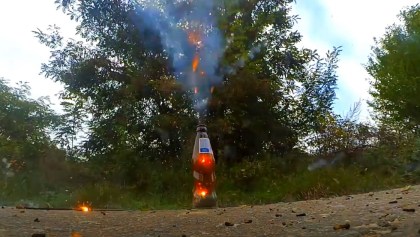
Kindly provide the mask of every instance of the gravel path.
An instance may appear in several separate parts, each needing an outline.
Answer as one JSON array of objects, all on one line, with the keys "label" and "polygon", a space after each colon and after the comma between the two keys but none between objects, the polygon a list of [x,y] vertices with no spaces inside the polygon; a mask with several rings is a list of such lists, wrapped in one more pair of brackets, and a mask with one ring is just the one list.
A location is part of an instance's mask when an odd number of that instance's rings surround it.
[{"label": "gravel path", "polygon": [[89,236],[103,236],[107,237],[134,236],[237,236],[343,236],[351,237],[356,236],[374,237],[379,236],[420,236],[420,186],[413,186],[404,188],[378,192],[317,200],[254,206],[197,210],[155,211],[96,211],[85,213],[77,211],[39,210],[20,209],[8,207],[0,208],[0,237],[21,236],[47,237],[60,236],[84,237]]}]

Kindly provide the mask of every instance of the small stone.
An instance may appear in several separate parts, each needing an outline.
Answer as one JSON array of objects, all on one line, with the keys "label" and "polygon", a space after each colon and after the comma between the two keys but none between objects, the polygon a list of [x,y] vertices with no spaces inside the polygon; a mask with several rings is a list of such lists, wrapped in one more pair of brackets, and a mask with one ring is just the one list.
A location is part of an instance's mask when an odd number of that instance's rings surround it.
[{"label": "small stone", "polygon": [[106,215],[106,212],[102,211],[101,212],[102,215]]},{"label": "small stone", "polygon": [[250,220],[245,220],[244,223],[248,224],[252,223],[252,222],[251,218]]},{"label": "small stone", "polygon": [[302,229],[306,229],[306,227],[302,227]]},{"label": "small stone", "polygon": [[285,226],[288,224],[286,222],[282,222],[282,225]]},{"label": "small stone", "polygon": [[37,217],[36,219],[35,217],[34,222],[40,222],[40,221]]},{"label": "small stone", "polygon": [[301,217],[306,216],[306,213],[301,213],[296,215],[297,217]]},{"label": "small stone", "polygon": [[373,196],[375,194],[373,193],[369,193],[369,196]]},{"label": "small stone", "polygon": [[390,201],[389,204],[395,204],[399,202],[395,200],[394,201]]},{"label": "small stone", "polygon": [[389,222],[393,222],[397,220],[398,220],[396,216],[392,214],[390,215],[389,215],[385,217],[385,220]]},{"label": "small stone", "polygon": [[402,197],[398,197],[395,199],[399,200],[404,199]]},{"label": "small stone", "polygon": [[375,198],[375,200],[379,200],[379,198]]},{"label": "small stone", "polygon": [[415,212],[415,209],[413,208],[403,208],[403,211],[408,212]]},{"label": "small stone", "polygon": [[275,214],[276,217],[282,217],[282,214]]},{"label": "small stone", "polygon": [[35,233],[37,234],[32,234],[32,237],[46,237],[46,234],[44,233]]},{"label": "small stone", "polygon": [[338,225],[336,225],[332,228],[335,230],[348,229],[350,228],[350,224],[348,223],[344,224]]},{"label": "small stone", "polygon": [[389,222],[384,220],[380,220],[377,224],[379,225],[377,226],[383,227],[387,227],[391,226]]},{"label": "small stone", "polygon": [[0,207],[3,209],[6,207],[2,206]]},{"label": "small stone", "polygon": [[234,226],[234,224],[230,222],[225,222],[224,225],[227,226]]}]

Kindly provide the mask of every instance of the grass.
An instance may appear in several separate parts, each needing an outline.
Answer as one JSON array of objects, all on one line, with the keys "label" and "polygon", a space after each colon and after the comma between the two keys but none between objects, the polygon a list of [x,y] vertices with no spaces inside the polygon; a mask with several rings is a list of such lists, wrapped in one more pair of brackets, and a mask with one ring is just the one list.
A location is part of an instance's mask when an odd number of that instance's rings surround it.
[{"label": "grass", "polygon": [[[312,171],[306,168],[310,161],[309,157],[292,163],[285,163],[285,159],[275,158],[263,158],[255,161],[248,161],[228,167],[224,164],[219,164],[217,171],[217,190],[219,206],[223,207],[243,205],[252,205],[313,199],[381,190],[398,187],[419,182],[419,174],[414,173],[408,176],[398,168],[392,166],[385,162],[379,166],[376,160],[373,167],[357,164],[346,166],[329,167]],[[141,187],[121,185],[121,182],[114,182],[103,180],[92,180],[88,182],[55,185],[53,181],[46,181],[35,177],[41,177],[39,173],[34,173],[18,176],[8,180],[7,187],[0,181],[0,204],[14,205],[23,202],[33,203],[35,206],[72,207],[81,202],[87,202],[98,208],[118,208],[143,210],[158,209],[171,209],[190,208],[192,200],[192,180],[191,171],[188,166],[172,168],[165,167],[158,163],[147,163],[144,176]]]}]

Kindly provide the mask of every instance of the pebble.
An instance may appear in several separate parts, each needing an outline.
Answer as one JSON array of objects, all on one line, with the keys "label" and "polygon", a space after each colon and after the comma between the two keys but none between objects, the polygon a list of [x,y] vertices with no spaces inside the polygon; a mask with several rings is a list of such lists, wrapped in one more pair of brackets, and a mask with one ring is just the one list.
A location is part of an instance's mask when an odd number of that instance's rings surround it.
[{"label": "pebble", "polygon": [[225,222],[224,225],[227,226],[234,226],[234,224],[230,222]]},{"label": "pebble", "polygon": [[350,228],[350,224],[348,223],[344,224],[335,225],[333,228],[335,230],[348,229]]},{"label": "pebble", "polygon": [[377,222],[378,226],[383,227],[388,227],[392,225],[387,221],[383,220],[382,220],[381,220]]},{"label": "pebble", "polygon": [[35,233],[37,234],[32,234],[32,237],[46,237],[46,234],[44,233]]},{"label": "pebble", "polygon": [[403,211],[408,212],[415,212],[415,209],[413,208],[403,208]]}]

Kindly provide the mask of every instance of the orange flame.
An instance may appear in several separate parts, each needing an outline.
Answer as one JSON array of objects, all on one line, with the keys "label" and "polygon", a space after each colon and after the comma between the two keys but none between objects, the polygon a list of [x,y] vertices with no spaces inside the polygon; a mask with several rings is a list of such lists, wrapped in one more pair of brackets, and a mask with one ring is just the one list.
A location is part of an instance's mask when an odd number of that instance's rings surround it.
[{"label": "orange flame", "polygon": [[197,194],[204,198],[206,195],[207,197],[208,192],[209,192],[207,188],[203,187],[201,183],[198,183],[196,186],[196,194]]},{"label": "orange flame", "polygon": [[76,210],[84,212],[88,212],[92,211],[92,208],[89,206],[85,204],[82,204],[78,206]]},{"label": "orange flame", "polygon": [[207,191],[206,190],[202,190],[204,191],[201,191],[200,195],[203,197],[205,197],[207,195]]},{"label": "orange flame", "polygon": [[199,32],[195,31],[191,31],[190,33],[189,31],[188,38],[189,42],[194,45],[198,47],[201,42],[201,37]]},{"label": "orange flame", "polygon": [[192,64],[193,73],[194,72],[196,72],[199,64],[200,58],[199,60],[199,56],[200,55],[196,54],[193,59]]},{"label": "orange flame", "polygon": [[81,211],[85,212],[89,212],[90,211],[89,207],[85,206],[82,206],[80,207]]}]

